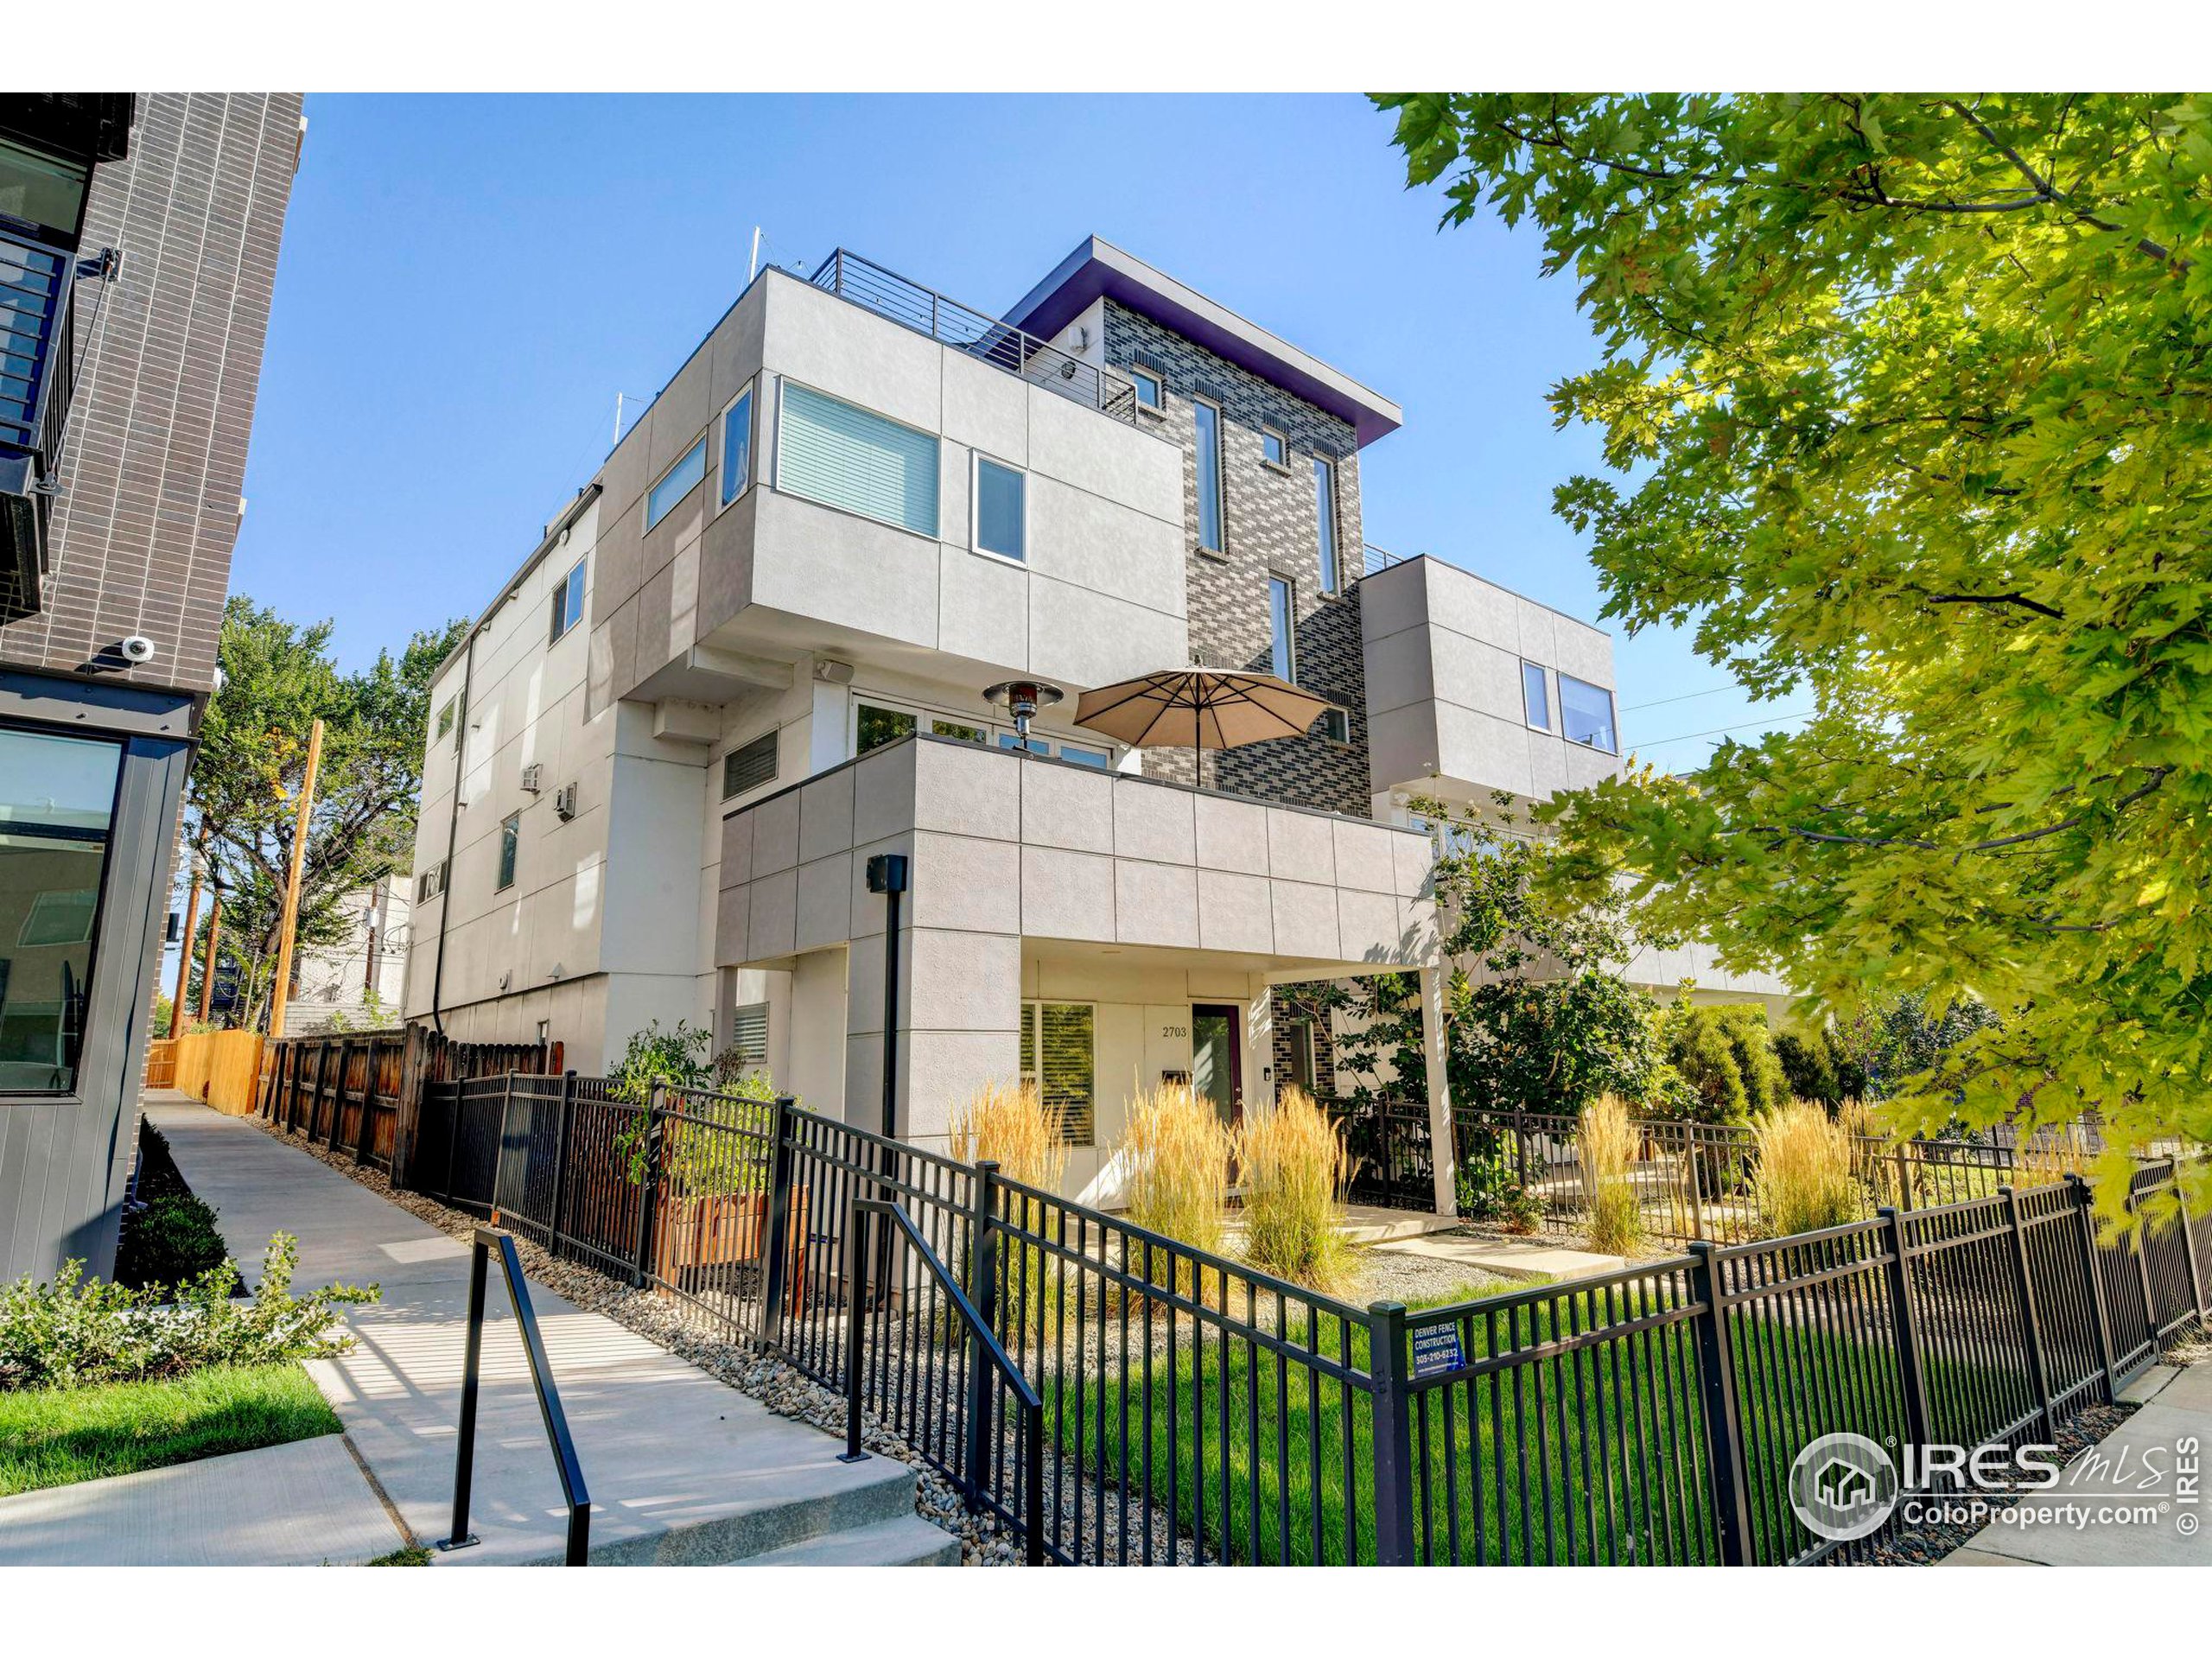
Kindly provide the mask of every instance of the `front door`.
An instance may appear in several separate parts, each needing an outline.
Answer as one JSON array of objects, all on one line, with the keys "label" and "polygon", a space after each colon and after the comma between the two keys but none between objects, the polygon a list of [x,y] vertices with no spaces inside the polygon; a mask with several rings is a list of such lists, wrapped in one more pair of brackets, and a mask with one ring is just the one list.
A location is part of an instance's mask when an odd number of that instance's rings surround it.
[{"label": "front door", "polygon": [[1197,1094],[1211,1101],[1224,1124],[1234,1126],[1241,1114],[1243,1088],[1241,1035],[1243,1021],[1242,1010],[1232,1005],[1194,1005],[1192,1011],[1192,1086]]}]

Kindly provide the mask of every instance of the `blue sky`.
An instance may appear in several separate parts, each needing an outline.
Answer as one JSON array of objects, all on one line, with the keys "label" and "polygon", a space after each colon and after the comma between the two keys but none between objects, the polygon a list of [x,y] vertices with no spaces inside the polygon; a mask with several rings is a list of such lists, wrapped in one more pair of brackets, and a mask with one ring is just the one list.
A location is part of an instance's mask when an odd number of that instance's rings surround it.
[{"label": "blue sky", "polygon": [[[1406,192],[1388,120],[1357,98],[1077,97],[1058,98],[315,97],[283,245],[232,588],[298,620],[335,616],[340,660],[355,665],[417,628],[480,609],[606,453],[618,395],[655,393],[745,284],[753,226],[765,227],[765,257],[807,267],[840,243],[982,310],[1004,309],[1087,233],[1109,238],[1400,402],[1407,425],[1362,454],[1366,537],[1397,552],[1436,554],[1573,614],[1594,619],[1599,590],[1580,543],[1549,510],[1554,483],[1599,464],[1594,433],[1554,430],[1545,391],[1597,354],[1567,280],[1540,280],[1537,238],[1486,220],[1440,233],[1440,195]],[[1712,740],[1683,735],[1763,719],[1726,679],[1677,637],[1616,638],[1624,738],[1671,767],[1695,763]]]}]

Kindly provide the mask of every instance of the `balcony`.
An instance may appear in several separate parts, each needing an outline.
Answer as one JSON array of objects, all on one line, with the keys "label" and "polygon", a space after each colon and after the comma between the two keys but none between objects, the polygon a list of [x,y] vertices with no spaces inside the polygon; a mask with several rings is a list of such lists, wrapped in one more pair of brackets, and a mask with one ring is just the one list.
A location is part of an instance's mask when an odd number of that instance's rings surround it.
[{"label": "balcony", "polygon": [[[81,263],[68,251],[0,228],[0,625],[18,620],[40,610],[41,577],[48,563],[46,539],[73,388],[74,335],[73,299]],[[107,269],[101,262],[81,262],[92,272]]]},{"label": "balcony", "polygon": [[840,247],[824,260],[810,278],[814,285],[1010,373],[1135,426],[1137,421],[1135,392],[1133,385],[1011,325],[966,307]]}]

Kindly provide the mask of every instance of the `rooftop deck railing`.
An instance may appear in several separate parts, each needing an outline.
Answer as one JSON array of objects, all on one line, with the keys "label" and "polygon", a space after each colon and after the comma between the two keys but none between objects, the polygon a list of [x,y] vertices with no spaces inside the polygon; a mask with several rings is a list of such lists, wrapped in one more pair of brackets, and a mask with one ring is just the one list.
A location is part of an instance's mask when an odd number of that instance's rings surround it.
[{"label": "rooftop deck railing", "polygon": [[1019,328],[967,307],[840,247],[827,257],[810,278],[816,286],[1013,374],[1134,425],[1137,400],[1133,385]]}]

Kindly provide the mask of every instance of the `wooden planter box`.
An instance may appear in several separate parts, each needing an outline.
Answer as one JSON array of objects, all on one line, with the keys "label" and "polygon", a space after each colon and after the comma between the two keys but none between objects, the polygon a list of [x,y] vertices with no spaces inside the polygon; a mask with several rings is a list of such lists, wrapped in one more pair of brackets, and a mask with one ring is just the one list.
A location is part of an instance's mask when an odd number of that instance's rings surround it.
[{"label": "wooden planter box", "polygon": [[[707,1276],[706,1269],[757,1264],[763,1256],[768,1196],[758,1193],[663,1198],[655,1222],[655,1275],[667,1283],[691,1290]],[[786,1296],[791,1312],[799,1312],[803,1305],[807,1193],[795,1190],[788,1224]]]}]

